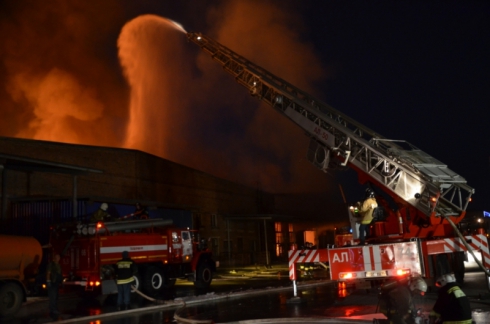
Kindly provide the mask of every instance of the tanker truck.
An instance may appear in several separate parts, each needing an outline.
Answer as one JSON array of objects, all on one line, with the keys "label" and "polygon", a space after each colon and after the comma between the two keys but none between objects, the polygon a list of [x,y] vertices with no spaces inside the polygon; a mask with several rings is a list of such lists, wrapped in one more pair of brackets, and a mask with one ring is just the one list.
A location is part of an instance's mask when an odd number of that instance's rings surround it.
[{"label": "tanker truck", "polygon": [[35,281],[35,278],[38,273],[43,254],[42,246],[35,238],[31,237],[4,235],[0,235],[0,268],[0,318],[10,317],[17,312],[30,293]]}]

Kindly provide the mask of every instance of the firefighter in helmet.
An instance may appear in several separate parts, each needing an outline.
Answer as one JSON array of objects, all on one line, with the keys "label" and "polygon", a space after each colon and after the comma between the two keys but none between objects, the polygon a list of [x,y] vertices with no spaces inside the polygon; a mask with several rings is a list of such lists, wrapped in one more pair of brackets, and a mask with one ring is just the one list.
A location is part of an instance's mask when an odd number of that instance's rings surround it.
[{"label": "firefighter in helmet", "polygon": [[454,274],[450,273],[451,274],[446,274],[439,277],[436,282],[436,286],[439,287],[438,298],[429,316],[430,318],[430,323],[444,324],[445,323],[472,324],[472,313],[469,299],[461,289],[457,283]]},{"label": "firefighter in helmet", "polygon": [[373,219],[373,213],[374,209],[378,206],[376,201],[374,191],[370,188],[366,188],[366,199],[361,203],[360,201],[358,204],[359,208],[358,213],[360,214],[361,220],[360,219],[359,233],[360,245],[365,245],[365,238],[370,235],[370,225]]},{"label": "firefighter in helmet", "polygon": [[403,279],[395,280],[388,282],[380,288],[378,309],[387,317],[390,324],[411,324],[416,323],[417,313],[413,301],[413,295],[424,295],[427,290],[427,283],[420,277],[404,277]]},{"label": "firefighter in helmet", "polygon": [[118,310],[128,310],[130,306],[131,292],[131,285],[133,285],[135,281],[134,276],[137,274],[138,270],[136,263],[130,258],[128,251],[122,251],[122,259],[117,262],[115,266],[116,280],[117,287],[118,293],[117,302]]},{"label": "firefighter in helmet", "polygon": [[93,214],[90,219],[91,224],[92,223],[95,223],[101,221],[110,221],[111,219],[111,217],[109,213],[107,212],[108,208],[108,204],[104,202],[104,203],[101,204],[99,209],[95,212]]},{"label": "firefighter in helmet", "polygon": [[149,217],[148,211],[147,211],[145,207],[144,207],[138,202],[137,202],[135,207],[136,207],[134,212],[131,215],[131,217],[135,217],[137,219],[148,219]]}]

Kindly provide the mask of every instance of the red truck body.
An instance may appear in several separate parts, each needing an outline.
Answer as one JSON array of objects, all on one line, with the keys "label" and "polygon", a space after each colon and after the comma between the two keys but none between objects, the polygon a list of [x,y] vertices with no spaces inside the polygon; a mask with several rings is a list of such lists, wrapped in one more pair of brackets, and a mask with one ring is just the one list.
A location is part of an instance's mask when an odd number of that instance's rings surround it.
[{"label": "red truck body", "polygon": [[138,289],[151,296],[157,295],[161,290],[174,284],[176,279],[187,279],[194,282],[197,287],[208,287],[212,280],[212,274],[216,269],[211,253],[192,231],[173,227],[170,220],[156,219],[121,221],[91,224],[72,223],[59,225],[52,228],[51,239],[51,244],[54,250],[62,255],[60,262],[65,280],[64,284],[84,287],[85,290],[104,294],[117,293],[114,277],[114,267],[117,261],[121,259],[123,251],[128,251],[131,258],[138,266],[135,285]]},{"label": "red truck body", "polygon": [[[337,247],[333,247],[325,249],[297,250],[289,250],[290,279],[296,280],[296,263],[324,262],[329,264],[330,279],[338,281],[358,284],[362,281],[369,280],[383,280],[395,277],[409,275],[430,278],[437,264],[437,257],[447,257],[457,252],[465,252],[466,249],[459,238],[443,238],[431,240],[420,240],[377,243],[364,245]],[[463,237],[475,252],[481,253],[483,265],[488,268],[490,264],[490,256],[487,238],[483,233]],[[451,260],[454,264],[457,260]]]}]

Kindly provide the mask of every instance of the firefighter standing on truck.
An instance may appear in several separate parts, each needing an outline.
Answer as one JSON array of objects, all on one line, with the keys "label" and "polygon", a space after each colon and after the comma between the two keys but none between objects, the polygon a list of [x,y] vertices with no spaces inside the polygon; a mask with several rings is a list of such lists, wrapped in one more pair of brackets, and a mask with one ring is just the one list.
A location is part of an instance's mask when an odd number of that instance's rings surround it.
[{"label": "firefighter standing on truck", "polygon": [[102,203],[99,209],[95,212],[93,214],[90,219],[90,220],[91,223],[95,223],[101,221],[107,221],[111,220],[111,217],[109,213],[107,212],[108,208],[108,204],[106,203]]},{"label": "firefighter standing on truck", "polygon": [[472,324],[472,313],[469,299],[460,288],[455,279],[454,274],[441,275],[436,282],[436,286],[439,287],[438,298],[430,314],[430,323],[442,324],[446,323],[457,324]]},{"label": "firefighter standing on truck", "polygon": [[147,211],[145,207],[144,207],[138,202],[137,202],[135,207],[136,207],[135,211],[131,215],[131,216],[136,218],[137,219],[148,219],[149,217],[148,211]]},{"label": "firefighter standing on truck", "polygon": [[410,324],[417,323],[417,313],[413,301],[413,295],[417,294],[424,295],[427,290],[427,283],[420,277],[416,277],[412,278],[406,277],[401,279],[389,282],[380,288],[379,302],[378,307],[380,312],[381,312],[387,317],[390,324]]},{"label": "firefighter standing on truck", "polygon": [[116,263],[116,279],[118,294],[117,300],[117,304],[118,310],[128,310],[130,303],[131,285],[135,280],[133,276],[137,274],[137,267],[133,260],[130,259],[128,251],[122,251],[122,259]]},{"label": "firefighter standing on truck", "polygon": [[374,191],[370,188],[366,188],[366,199],[362,203],[358,203],[359,208],[358,212],[361,217],[359,231],[360,246],[365,244],[365,238],[370,235],[370,225],[373,219],[373,213],[374,209],[378,206],[375,198]]}]

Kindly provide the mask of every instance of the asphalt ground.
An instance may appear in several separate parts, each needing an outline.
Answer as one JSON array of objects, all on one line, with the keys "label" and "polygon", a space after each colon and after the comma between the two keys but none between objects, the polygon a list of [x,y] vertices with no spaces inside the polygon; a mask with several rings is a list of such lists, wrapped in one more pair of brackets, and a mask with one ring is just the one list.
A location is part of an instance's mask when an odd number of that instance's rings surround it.
[{"label": "asphalt ground", "polygon": [[[377,291],[373,289],[360,289],[348,293],[345,297],[341,298],[328,311],[330,317],[324,319],[323,323],[344,323],[344,319],[350,319],[349,323],[373,323],[369,316],[377,312]],[[473,311],[473,319],[476,324],[490,323],[490,293],[486,286],[484,272],[472,272],[466,274],[466,280],[462,288],[470,299]],[[58,323],[87,323],[93,320],[106,318],[123,316],[140,312],[146,312],[155,309],[176,309],[185,303],[189,305],[197,303],[204,303],[211,299],[215,301],[225,297],[219,295],[195,297],[187,300],[183,298],[177,298],[158,305],[118,312],[109,312],[105,314],[94,314],[88,317],[80,318],[73,318],[63,315]],[[257,266],[230,268],[222,268],[215,274],[215,278],[231,279],[242,278],[288,278],[289,270],[287,265],[272,265],[271,267]],[[11,323],[29,323],[24,321],[20,322],[14,320],[36,317],[35,323],[52,322],[47,315],[48,297],[35,297],[28,299]],[[313,271],[307,279],[301,278],[297,281],[298,289],[303,289],[309,286],[328,284],[336,284],[326,278],[327,271],[321,269]],[[437,298],[436,291],[430,291],[423,297],[417,297],[415,301],[417,308],[421,309],[426,318]],[[60,294],[59,307],[61,312],[68,311],[80,297],[75,294]],[[255,293],[262,293],[258,291],[248,291],[235,294],[237,298]],[[269,322],[280,323],[286,321],[282,319],[264,319],[264,323]],[[293,290],[292,285],[287,287],[269,288],[268,293],[273,289]],[[296,301],[293,297],[290,302],[301,302],[301,296],[298,296]],[[340,322],[332,322],[332,318],[337,318]],[[310,321],[318,323],[319,319],[315,318]],[[302,323],[308,323],[307,319],[303,318]],[[294,318],[287,321],[294,322]],[[246,320],[239,323],[247,323]],[[7,324],[10,321],[3,321]]]}]

